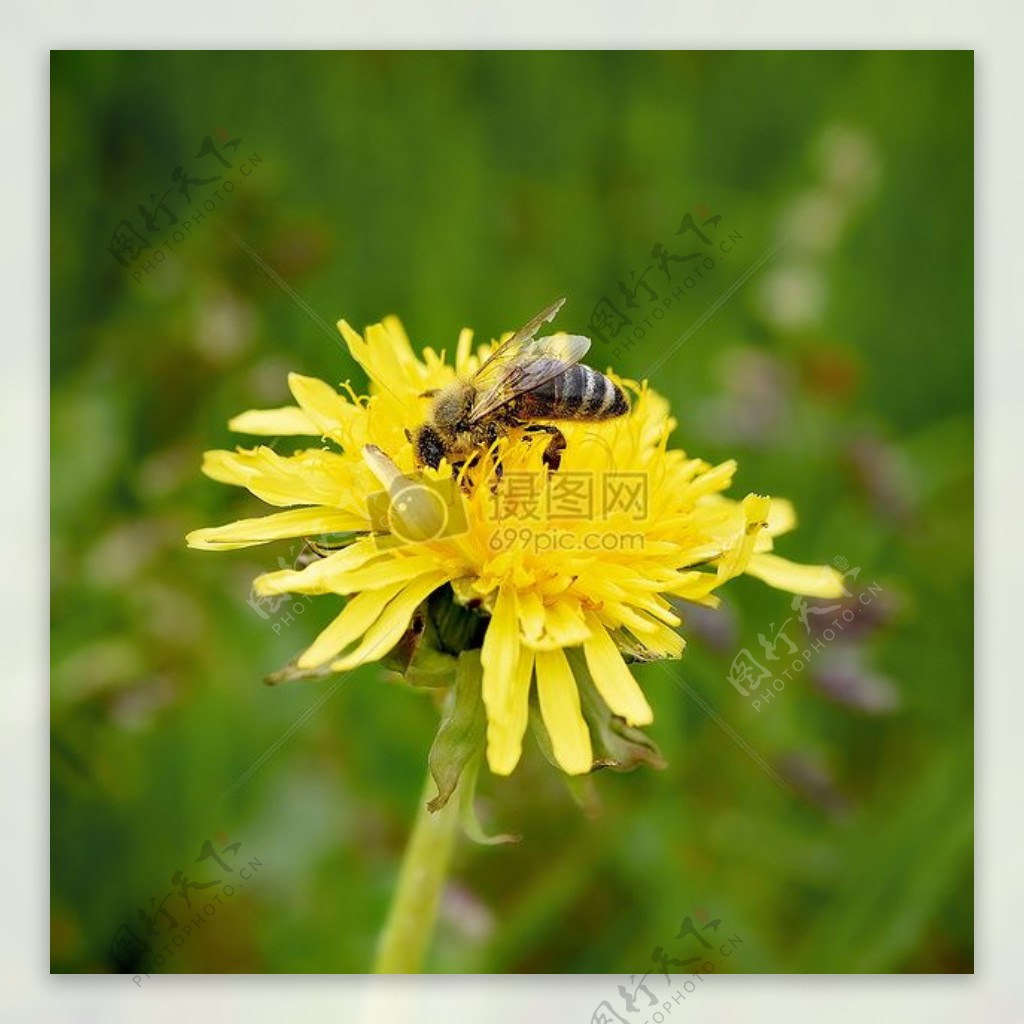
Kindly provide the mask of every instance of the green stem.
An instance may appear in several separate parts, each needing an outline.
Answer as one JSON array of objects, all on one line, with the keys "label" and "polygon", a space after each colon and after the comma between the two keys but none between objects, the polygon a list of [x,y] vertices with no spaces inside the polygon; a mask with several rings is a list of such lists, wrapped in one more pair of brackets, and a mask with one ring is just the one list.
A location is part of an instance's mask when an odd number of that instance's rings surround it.
[{"label": "green stem", "polygon": [[396,890],[378,946],[374,971],[380,973],[410,974],[419,973],[433,933],[441,894],[459,823],[459,799],[454,793],[445,806],[432,814],[427,808],[427,802],[436,794],[436,787],[429,772],[413,830],[404,855]]}]

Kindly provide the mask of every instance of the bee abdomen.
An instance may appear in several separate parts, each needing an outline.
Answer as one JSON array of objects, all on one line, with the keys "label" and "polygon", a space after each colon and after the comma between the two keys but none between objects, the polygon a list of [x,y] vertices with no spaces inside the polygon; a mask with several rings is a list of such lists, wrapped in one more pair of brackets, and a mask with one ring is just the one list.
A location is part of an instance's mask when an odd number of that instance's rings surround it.
[{"label": "bee abdomen", "polygon": [[600,372],[581,364],[576,364],[554,380],[556,405],[569,418],[591,420],[598,420],[616,417],[627,412],[630,407],[621,388]]},{"label": "bee abdomen", "polygon": [[602,420],[617,417],[629,411],[629,403],[623,390],[601,373],[581,364],[576,364],[549,379],[539,387],[520,396],[517,401],[517,415],[526,419]]}]

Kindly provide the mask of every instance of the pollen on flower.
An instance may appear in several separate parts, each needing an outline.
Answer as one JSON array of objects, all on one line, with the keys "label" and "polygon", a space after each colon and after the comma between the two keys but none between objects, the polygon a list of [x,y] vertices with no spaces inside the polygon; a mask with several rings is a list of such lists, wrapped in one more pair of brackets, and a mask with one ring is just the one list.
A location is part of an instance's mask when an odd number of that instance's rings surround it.
[{"label": "pollen on flower", "polygon": [[738,501],[725,495],[737,470],[732,460],[714,466],[667,444],[675,426],[666,401],[645,383],[607,376],[630,397],[629,412],[606,420],[557,424],[565,443],[554,471],[546,457],[550,437],[511,428],[458,466],[443,458],[436,468],[418,465],[412,439],[428,412],[424,396],[475,374],[495,347],[473,348],[471,332],[462,331],[452,359],[429,350],[417,357],[398,319],[389,317],[360,334],[341,320],[340,333],[370,380],[368,396],[293,373],[288,380],[295,403],[281,409],[248,411],[230,421],[231,429],[254,436],[307,438],[307,445],[286,456],[264,446],[207,452],[202,469],[215,480],[245,488],[278,512],[189,533],[190,547],[226,550],[291,538],[318,538],[319,558],[300,568],[279,569],[257,577],[257,594],[338,594],[348,598],[344,608],[297,659],[292,675],[342,672],[389,655],[423,624],[424,607],[440,592],[485,624],[474,661],[486,717],[486,757],[492,772],[509,775],[519,762],[532,701],[540,711],[555,762],[569,774],[582,774],[610,760],[597,750],[600,722],[613,715],[631,729],[651,723],[654,714],[629,665],[636,661],[681,657],[684,645],[673,599],[714,606],[716,590],[738,574],[756,576],[772,586],[811,596],[834,597],[842,592],[840,577],[831,567],[797,565],[773,553],[775,538],[795,526],[794,510],[785,500],[750,494]]}]

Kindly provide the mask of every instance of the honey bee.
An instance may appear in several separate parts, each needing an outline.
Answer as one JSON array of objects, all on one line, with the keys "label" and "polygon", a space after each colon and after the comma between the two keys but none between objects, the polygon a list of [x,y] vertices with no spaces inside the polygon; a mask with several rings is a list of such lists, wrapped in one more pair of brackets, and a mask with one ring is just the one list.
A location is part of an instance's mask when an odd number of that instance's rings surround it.
[{"label": "honey bee", "polygon": [[559,334],[538,338],[534,337],[543,325],[553,320],[565,301],[563,297],[529,321],[494,352],[471,379],[458,381],[440,390],[423,394],[433,400],[428,420],[410,435],[418,464],[436,468],[445,457],[456,470],[515,428],[551,436],[542,458],[549,469],[557,470],[566,442],[563,434],[551,421],[598,421],[617,417],[629,412],[629,403],[622,389],[601,373],[578,362],[590,348],[590,339],[579,335]]}]

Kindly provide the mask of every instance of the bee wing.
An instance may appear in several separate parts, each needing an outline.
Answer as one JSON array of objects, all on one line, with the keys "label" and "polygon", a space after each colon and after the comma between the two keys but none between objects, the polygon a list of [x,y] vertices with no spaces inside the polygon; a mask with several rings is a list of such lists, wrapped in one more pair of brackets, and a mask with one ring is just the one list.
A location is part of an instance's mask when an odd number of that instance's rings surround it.
[{"label": "bee wing", "polygon": [[532,340],[543,324],[553,320],[567,299],[563,297],[538,314],[517,331],[505,342],[497,348],[480,368],[474,378],[474,382],[479,390],[485,390],[491,386],[500,378],[503,367],[518,356],[525,344]]},{"label": "bee wing", "polygon": [[[501,348],[515,344],[520,344],[533,338],[544,324],[553,321],[566,301],[564,296],[539,313],[518,330]],[[500,347],[492,356],[492,358],[502,352]]]},{"label": "bee wing", "polygon": [[513,337],[491,357],[474,379],[477,395],[469,417],[471,423],[479,421],[519,395],[535,390],[579,361],[590,347],[590,339],[580,335],[558,334],[537,339]]}]

